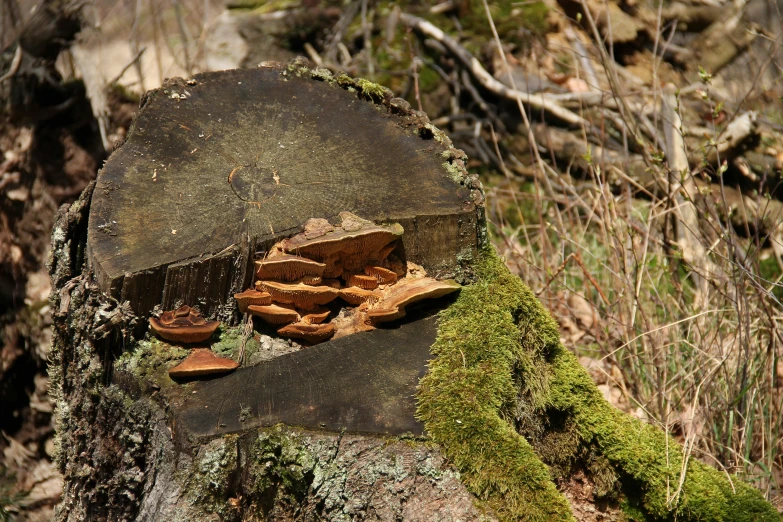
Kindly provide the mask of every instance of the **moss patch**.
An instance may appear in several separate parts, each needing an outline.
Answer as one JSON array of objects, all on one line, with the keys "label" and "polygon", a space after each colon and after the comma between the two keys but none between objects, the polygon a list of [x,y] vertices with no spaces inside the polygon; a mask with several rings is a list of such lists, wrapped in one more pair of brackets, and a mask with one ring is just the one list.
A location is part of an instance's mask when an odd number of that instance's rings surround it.
[{"label": "moss patch", "polygon": [[676,496],[683,462],[682,448],[662,431],[624,414],[607,403],[576,358],[560,344],[557,324],[521,280],[510,273],[492,250],[484,250],[476,266],[478,282],[463,289],[455,304],[442,314],[429,372],[420,385],[418,414],[426,428],[461,473],[465,485],[504,520],[573,520],[567,501],[556,489],[548,469],[527,441],[513,427],[514,411],[525,411],[542,424],[555,415],[569,428],[564,436],[550,437],[559,454],[590,453],[601,469],[605,487],[621,487],[630,497],[627,503],[635,519],[737,521],[781,520],[774,508],[755,489],[691,458],[680,491]]},{"label": "moss patch", "polygon": [[187,490],[191,497],[191,504],[203,507],[206,512],[219,514],[224,517],[230,517],[233,508],[227,500],[229,496],[231,476],[237,465],[237,435],[227,435],[222,438],[213,440],[207,443],[200,448],[191,466],[184,471],[183,482],[187,484]]},{"label": "moss patch", "polygon": [[154,337],[152,339],[139,341],[132,350],[124,352],[115,362],[114,366],[116,370],[126,372],[135,376],[141,380],[145,380],[154,383],[162,388],[167,389],[175,384],[168,376],[168,370],[189,354],[190,349],[166,343]]},{"label": "moss patch", "polygon": [[693,458],[689,460],[681,491],[677,494],[683,463],[682,446],[659,429],[624,414],[606,402],[574,355],[560,346],[551,362],[554,373],[551,385],[551,407],[569,413],[578,427],[583,441],[595,443],[603,455],[627,478],[626,482],[636,484],[640,492],[639,505],[647,515],[663,519],[729,521],[778,521],[780,517],[772,506],[764,500],[759,492],[736,478],[730,483],[725,475]]},{"label": "moss patch", "polygon": [[[420,386],[418,415],[435,441],[439,443],[460,472],[464,483],[480,499],[484,501],[504,520],[573,520],[568,504],[550,479],[549,471],[527,441],[516,432],[507,415],[515,407],[518,389],[513,377],[516,366],[532,372],[534,368],[533,358],[543,356],[559,344],[558,327],[519,280],[507,272],[496,255],[485,253],[477,266],[479,282],[463,289],[459,298],[441,317],[438,339],[432,349],[436,357]],[[538,401],[546,396],[545,378],[533,387]],[[521,335],[527,342],[523,347]]]},{"label": "moss patch", "polygon": [[261,432],[251,445],[250,453],[252,457],[248,470],[252,480],[254,498],[274,498],[286,505],[296,505],[306,497],[310,486],[313,482],[317,460],[305,442],[300,438],[289,434],[281,426]]},{"label": "moss patch", "polygon": [[[239,326],[231,327],[222,326],[222,330],[218,341],[210,347],[219,356],[238,360],[243,335],[244,325],[240,324]],[[256,340],[255,336],[250,336],[247,341],[245,347],[245,360],[249,359],[261,349],[260,343]]]}]

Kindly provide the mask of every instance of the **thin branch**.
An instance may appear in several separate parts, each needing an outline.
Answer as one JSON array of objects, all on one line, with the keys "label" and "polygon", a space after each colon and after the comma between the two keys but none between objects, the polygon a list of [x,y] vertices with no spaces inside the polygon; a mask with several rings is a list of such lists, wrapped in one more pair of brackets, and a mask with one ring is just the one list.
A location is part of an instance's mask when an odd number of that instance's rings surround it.
[{"label": "thin branch", "polygon": [[429,22],[406,13],[401,13],[400,19],[403,23],[427,36],[436,40],[443,44],[451,53],[457,57],[483,87],[497,95],[513,101],[519,100],[533,108],[545,111],[556,117],[573,125],[592,128],[592,124],[575,113],[561,106],[544,95],[540,94],[534,94],[507,87],[491,75],[472,54],[451,37]]},{"label": "thin branch", "polygon": [[7,73],[0,77],[0,84],[1,84],[8,79],[12,78],[15,75],[19,68],[21,63],[23,51],[20,43],[17,43],[17,47],[9,69]]}]

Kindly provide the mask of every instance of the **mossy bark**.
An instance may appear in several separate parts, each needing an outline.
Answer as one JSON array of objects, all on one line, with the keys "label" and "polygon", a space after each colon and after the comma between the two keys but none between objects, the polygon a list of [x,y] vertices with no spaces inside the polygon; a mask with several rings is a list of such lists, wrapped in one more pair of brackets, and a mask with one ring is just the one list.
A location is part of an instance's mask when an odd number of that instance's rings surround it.
[{"label": "mossy bark", "polygon": [[[235,520],[272,518],[417,520],[493,518],[477,506],[454,470],[421,435],[421,423],[415,419],[415,390],[436,334],[434,319],[422,317],[398,328],[360,333],[244,369],[216,381],[173,383],[166,371],[188,351],[144,336],[149,310],[178,297],[223,320],[222,339],[212,349],[235,357],[242,338],[229,325],[240,317],[229,294],[245,284],[256,248],[293,232],[309,217],[330,217],[347,208],[403,222],[405,258],[422,263],[432,273],[470,279],[470,262],[485,239],[480,184],[466,173],[458,152],[423,114],[415,113],[377,84],[309,69],[299,61],[286,68],[230,72],[168,82],[166,89],[147,96],[127,142],[113,155],[95,183],[71,207],[62,209],[54,229],[50,266],[53,282],[54,345],[50,370],[57,407],[59,449],[57,461],[65,477],[64,497],[57,520]],[[228,197],[240,217],[232,221],[216,200],[231,191],[232,172],[249,163],[241,162],[224,171],[220,151],[195,159],[179,158],[181,138],[203,140],[198,148],[211,147],[220,137],[197,128],[237,116],[260,118],[250,109],[244,112],[222,104],[227,97],[236,100],[250,87],[259,113],[267,110],[276,93],[312,112],[303,115],[277,107],[290,132],[309,117],[330,145],[319,156],[330,160],[324,170],[332,176],[264,208]],[[313,164],[314,143],[299,144],[286,163],[280,159],[282,142],[270,147],[240,147],[234,154],[251,154],[253,161],[280,161],[281,186],[288,190],[320,175],[322,167]],[[116,262],[117,253],[142,261],[137,270],[117,271],[121,292],[110,281],[106,267]],[[241,189],[252,192],[270,179],[254,175],[232,177]],[[396,192],[406,181],[428,187],[415,198],[401,199]],[[173,214],[154,225],[137,226],[158,208]],[[201,194],[203,204],[182,204],[179,189],[189,186],[186,196]],[[230,226],[254,225],[261,215],[268,226],[231,234]],[[230,127],[250,140],[261,132],[259,126]],[[148,162],[164,155],[172,160],[162,167]],[[341,127],[322,113],[330,110],[343,122]],[[273,427],[280,421],[307,428]],[[214,93],[222,85],[234,92]],[[160,224],[162,233],[148,233]],[[372,148],[368,136],[379,138]]]},{"label": "mossy bark", "polygon": [[620,505],[630,520],[778,521],[780,516],[755,488],[683,454],[683,448],[663,431],[620,412],[606,401],[574,355],[561,346],[557,324],[521,280],[512,275],[493,251],[488,248],[476,266],[479,281],[463,290],[457,301],[442,315],[428,375],[421,382],[418,411],[427,431],[461,473],[466,486],[505,520],[573,520],[571,510],[551,479],[567,477],[577,470],[585,471],[595,485],[595,493]]},{"label": "mossy bark", "polygon": [[77,202],[61,212],[53,234],[52,275],[55,336],[51,374],[56,394],[59,437],[58,462],[66,478],[63,504],[58,508],[58,520],[151,520],[328,519],[426,520],[435,519],[571,520],[570,508],[552,480],[585,469],[600,495],[622,505],[629,520],[780,520],[778,515],[756,490],[691,458],[679,492],[667,485],[680,483],[683,450],[661,431],[622,414],[607,404],[574,357],[560,345],[556,324],[520,280],[509,273],[493,252],[485,252],[476,269],[479,278],[442,314],[430,372],[422,382],[418,409],[430,439],[394,439],[284,427],[258,428],[182,442],[171,432],[165,386],[175,386],[161,371],[162,361],[182,355],[172,351],[145,351],[142,358],[125,355],[116,364],[138,370],[132,380],[124,370],[111,379],[110,360],[137,343],[130,336],[135,318],[127,308],[101,293],[83,262],[86,217],[91,186]]}]

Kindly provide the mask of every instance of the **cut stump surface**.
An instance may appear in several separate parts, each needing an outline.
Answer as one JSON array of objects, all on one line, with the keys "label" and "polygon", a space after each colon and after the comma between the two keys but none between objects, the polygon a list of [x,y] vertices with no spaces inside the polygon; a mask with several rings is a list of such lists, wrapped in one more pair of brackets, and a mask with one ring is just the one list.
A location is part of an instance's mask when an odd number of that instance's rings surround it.
[{"label": "cut stump surface", "polygon": [[448,138],[432,126],[424,115],[408,109],[405,101],[393,99],[387,90],[364,81],[290,66],[200,74],[189,80],[174,79],[144,97],[142,107],[125,144],[112,155],[100,173],[91,206],[88,237],[88,257],[102,290],[122,301],[129,301],[137,315],[146,316],[159,303],[167,310],[179,302],[199,305],[204,315],[229,317],[226,306],[232,294],[250,286],[254,253],[296,233],[310,217],[333,219],[343,210],[377,222],[399,222],[404,228],[404,255],[433,272],[447,274],[455,269],[457,255],[470,258],[476,252],[478,222],[483,219],[477,184],[468,178],[461,163],[462,152],[451,148]]}]

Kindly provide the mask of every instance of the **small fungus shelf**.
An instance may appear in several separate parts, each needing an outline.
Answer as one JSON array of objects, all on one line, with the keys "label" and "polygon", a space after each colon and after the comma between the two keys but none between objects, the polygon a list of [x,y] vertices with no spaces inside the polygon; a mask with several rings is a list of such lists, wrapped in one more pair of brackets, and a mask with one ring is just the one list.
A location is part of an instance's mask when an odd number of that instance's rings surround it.
[{"label": "small fungus shelf", "polygon": [[196,348],[190,355],[177,365],[169,370],[169,376],[178,379],[186,379],[203,376],[223,374],[232,371],[240,365],[233,360],[217,356],[210,348]]},{"label": "small fungus shelf", "polygon": [[163,339],[176,343],[196,343],[205,341],[211,337],[219,325],[219,321],[208,321],[197,311],[184,304],[178,310],[163,312],[159,318],[151,317],[149,320],[150,328]]}]

